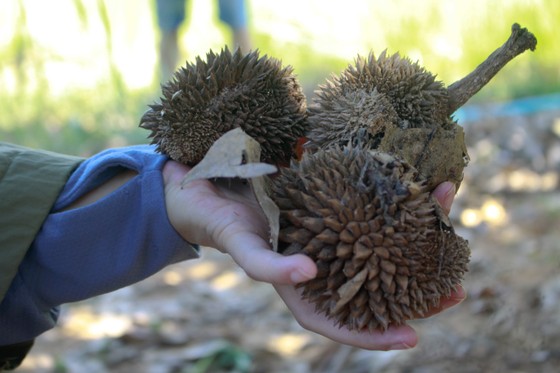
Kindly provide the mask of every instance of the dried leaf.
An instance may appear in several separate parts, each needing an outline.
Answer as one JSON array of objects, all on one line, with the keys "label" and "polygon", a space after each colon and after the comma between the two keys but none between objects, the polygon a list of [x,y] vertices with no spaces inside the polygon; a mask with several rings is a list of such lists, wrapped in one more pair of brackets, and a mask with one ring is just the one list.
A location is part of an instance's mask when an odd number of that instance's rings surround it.
[{"label": "dried leaf", "polygon": [[254,195],[268,221],[270,230],[270,241],[274,251],[277,251],[279,226],[279,210],[275,203],[271,200],[266,191],[264,175],[271,174],[277,172],[277,168],[272,165],[260,162],[261,147],[259,143],[238,127],[226,133],[217,140],[208,151],[204,158],[186,175],[182,182],[182,186],[194,180],[201,179],[224,178],[241,178],[248,179]]},{"label": "dried leaf", "polygon": [[187,175],[182,182],[182,186],[186,185],[188,182],[199,179],[224,178],[251,178],[273,173],[277,171],[276,167],[272,165],[264,163],[260,163],[260,144],[239,128],[237,128],[222,135],[211,147],[205,156]]},{"label": "dried leaf", "polygon": [[279,221],[280,210],[268,195],[266,191],[263,177],[259,176],[250,179],[249,181],[255,196],[268,221],[270,230],[270,242],[275,253],[278,249]]}]

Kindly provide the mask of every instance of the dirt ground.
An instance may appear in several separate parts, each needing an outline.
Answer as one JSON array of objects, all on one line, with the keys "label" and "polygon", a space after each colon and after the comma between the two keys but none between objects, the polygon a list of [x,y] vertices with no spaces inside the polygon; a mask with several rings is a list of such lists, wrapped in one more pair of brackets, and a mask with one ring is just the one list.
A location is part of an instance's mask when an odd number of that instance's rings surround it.
[{"label": "dirt ground", "polygon": [[366,351],[337,344],[302,329],[296,322],[270,286],[252,281],[225,256],[210,249],[204,250],[203,259],[175,265],[137,285],[81,303],[65,306],[58,327],[40,337],[19,372],[141,373],[202,372],[287,372],[291,373],[332,372],[356,373],[375,372],[559,372],[560,362],[560,111],[549,110],[538,113],[485,119],[464,124],[471,160],[451,214],[456,230],[469,241],[472,252],[470,269],[464,282],[469,297],[462,304],[429,319],[411,322],[421,337],[417,347],[406,351]]}]

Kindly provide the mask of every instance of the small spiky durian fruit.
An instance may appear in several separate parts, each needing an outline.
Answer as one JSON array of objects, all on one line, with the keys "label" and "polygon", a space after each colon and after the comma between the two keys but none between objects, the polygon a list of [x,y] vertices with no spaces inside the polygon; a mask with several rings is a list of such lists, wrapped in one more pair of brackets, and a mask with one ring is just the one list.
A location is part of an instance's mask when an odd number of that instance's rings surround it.
[{"label": "small spiky durian fruit", "polygon": [[313,259],[319,268],[317,277],[303,284],[303,297],[316,304],[317,310],[324,313],[338,324],[351,329],[384,329],[393,324],[397,325],[424,314],[432,307],[438,305],[441,297],[449,295],[467,270],[470,252],[466,241],[456,235],[430,193],[424,178],[406,162],[387,154],[354,146],[341,147],[335,145],[312,154],[306,153],[299,164],[294,163],[291,168],[282,169],[280,175],[272,180],[273,198],[281,210],[280,250],[285,254],[303,253]]},{"label": "small spiky durian fruit", "polygon": [[213,143],[222,135],[232,129],[239,127],[261,144],[262,150],[262,161],[275,164],[282,163],[289,163],[296,141],[304,134],[307,112],[305,96],[290,66],[282,67],[279,60],[265,56],[260,57],[257,50],[244,55],[238,50],[233,54],[226,48],[219,54],[208,52],[206,62],[197,57],[196,63],[190,63],[176,72],[173,79],[163,85],[161,103],[152,105],[141,119],[139,126],[151,130],[152,143],[157,145],[159,151],[184,164],[193,165],[199,162]]},{"label": "small spiky durian fruit", "polygon": [[412,165],[428,179],[428,186],[432,188],[444,181],[452,181],[459,186],[463,176],[463,169],[468,161],[463,131],[449,115],[448,91],[441,82],[435,80],[435,76],[417,64],[396,54],[388,55],[384,52],[377,58],[371,53],[367,59],[359,56],[356,61],[331,81],[320,87],[316,95],[313,106],[309,110],[309,132],[307,136],[312,147],[327,147],[333,144],[343,145],[353,140],[358,132],[365,130],[367,147],[394,154]]},{"label": "small spiky durian fruit", "polygon": [[280,171],[280,175],[272,181],[273,198],[281,209],[279,249],[286,254],[303,253],[311,257],[318,266],[318,277],[303,284],[303,296],[339,325],[354,329],[381,329],[424,315],[459,283],[467,269],[470,252],[466,241],[455,234],[451,224],[430,192],[443,181],[450,180],[459,186],[468,157],[464,143],[462,130],[451,117],[452,113],[483,87],[511,59],[528,49],[535,50],[536,38],[527,30],[514,23],[509,39],[467,76],[447,87],[436,81],[434,76],[416,64],[397,55],[362,58],[320,89],[314,106],[310,110],[307,153],[300,162]]}]

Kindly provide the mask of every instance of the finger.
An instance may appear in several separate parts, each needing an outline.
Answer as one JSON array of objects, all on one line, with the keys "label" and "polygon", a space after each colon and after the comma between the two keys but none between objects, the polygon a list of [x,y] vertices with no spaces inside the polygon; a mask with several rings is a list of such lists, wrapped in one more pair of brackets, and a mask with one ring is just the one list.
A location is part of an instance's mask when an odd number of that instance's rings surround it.
[{"label": "finger", "polygon": [[314,305],[301,299],[301,295],[293,286],[285,285],[274,286],[281,297],[290,309],[301,326],[306,329],[322,335],[337,342],[360,348],[371,350],[390,350],[405,349],[413,347],[417,344],[418,338],[416,333],[413,328],[407,325],[403,325],[395,327],[390,327],[386,331],[378,330],[371,331],[367,330],[360,331],[354,330],[350,330],[344,327],[338,327],[332,319],[328,319],[324,314],[317,313]]},{"label": "finger", "polygon": [[453,201],[456,191],[455,184],[447,181],[438,185],[432,194],[437,199],[441,206],[444,210],[446,214],[449,214]]},{"label": "finger", "polygon": [[225,250],[242,269],[244,269],[248,276],[255,280],[276,284],[295,284],[309,280],[315,277],[317,273],[317,268],[314,262],[308,257],[301,254],[286,256],[280,254],[272,251],[266,241],[262,239],[259,235],[247,232],[243,232],[234,235],[227,241]]}]

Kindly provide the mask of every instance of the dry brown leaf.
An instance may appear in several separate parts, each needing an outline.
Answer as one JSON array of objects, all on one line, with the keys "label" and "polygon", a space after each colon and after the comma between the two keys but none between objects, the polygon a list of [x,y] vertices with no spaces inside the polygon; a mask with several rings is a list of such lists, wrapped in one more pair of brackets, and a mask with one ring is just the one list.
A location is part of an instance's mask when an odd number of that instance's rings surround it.
[{"label": "dry brown leaf", "polygon": [[182,186],[193,180],[201,179],[222,178],[251,178],[273,173],[277,171],[276,167],[272,165],[264,163],[260,163],[260,146],[258,142],[249,136],[240,128],[236,128],[227,132],[218,139],[210,148],[204,157],[187,175],[182,182]]},{"label": "dry brown leaf", "polygon": [[278,249],[279,221],[279,209],[266,192],[264,184],[264,179],[262,176],[250,179],[251,186],[258,202],[266,216],[269,224],[270,232],[270,242],[275,253]]},{"label": "dry brown leaf", "polygon": [[263,176],[277,172],[277,168],[273,165],[260,162],[261,149],[260,144],[241,129],[237,128],[227,132],[218,139],[207,152],[205,156],[187,175],[182,182],[182,187],[193,180],[202,179],[225,178],[239,178],[248,179],[254,195],[268,221],[270,229],[270,241],[274,251],[277,251],[279,226],[279,210],[275,203],[270,199],[267,193]]}]

